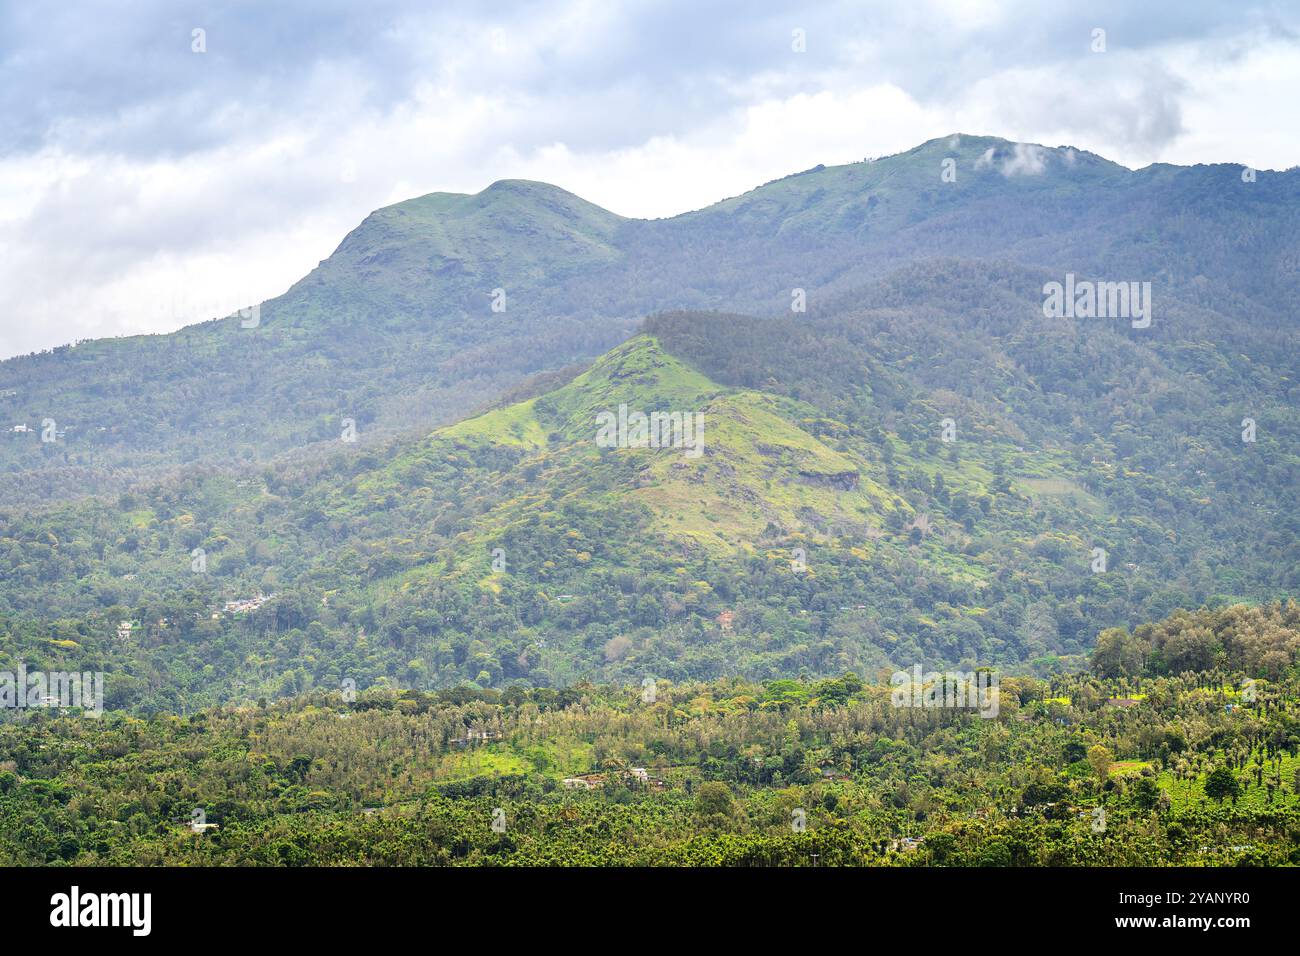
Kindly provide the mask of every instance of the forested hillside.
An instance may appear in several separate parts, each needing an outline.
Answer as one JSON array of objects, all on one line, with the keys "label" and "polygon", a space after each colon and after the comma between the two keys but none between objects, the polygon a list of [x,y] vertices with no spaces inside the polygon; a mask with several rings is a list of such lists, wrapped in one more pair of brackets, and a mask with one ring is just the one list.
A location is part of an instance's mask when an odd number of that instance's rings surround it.
[{"label": "forested hillside", "polygon": [[[1235,608],[1144,625],[1139,634],[1193,629],[1213,634],[1226,657],[1213,667],[1108,678],[1090,674],[1000,679],[997,714],[897,706],[887,676],[846,674],[820,681],[661,683],[649,701],[642,690],[582,684],[567,688],[318,693],[269,706],[215,709],[180,718],[109,716],[97,721],[35,713],[25,723],[0,726],[0,861],[6,864],[501,865],[1075,866],[1300,865],[1300,690],[1293,665],[1300,636],[1300,607],[1293,603],[1265,608]],[[1259,660],[1282,652],[1292,665],[1277,679],[1250,681],[1231,648],[1256,641]]]},{"label": "forested hillside", "polygon": [[[561,686],[582,679],[764,679],[924,662],[998,666],[1045,674],[1072,669],[1103,628],[1132,626],[1178,609],[1293,595],[1297,586],[1295,421],[1287,415],[1295,352],[1187,350],[1084,324],[1046,331],[1021,293],[1022,274],[1012,268],[952,312],[844,309],[773,321],[703,313],[664,313],[582,373],[552,376],[496,408],[416,440],[371,447],[339,441],[330,455],[228,475],[214,469],[123,496],[0,519],[0,603],[9,662],[107,673],[110,707],[184,710],[224,701],[286,696],[352,679],[360,686]],[[700,455],[673,448],[600,448],[597,418],[620,406],[704,416]],[[976,285],[966,266],[945,263],[918,274],[918,282]],[[1237,416],[1248,406],[1260,422],[1256,443],[1242,442]],[[958,344],[982,327],[978,350]]]}]

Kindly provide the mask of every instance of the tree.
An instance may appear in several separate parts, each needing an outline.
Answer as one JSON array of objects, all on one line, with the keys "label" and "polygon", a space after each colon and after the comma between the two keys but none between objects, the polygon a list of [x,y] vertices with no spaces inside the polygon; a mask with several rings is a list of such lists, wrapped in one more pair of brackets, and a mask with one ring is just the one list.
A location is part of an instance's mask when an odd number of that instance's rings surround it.
[{"label": "tree", "polygon": [[1111,766],[1113,762],[1113,754],[1106,748],[1098,744],[1090,748],[1087,755],[1088,761],[1100,782],[1104,784],[1108,778]]},{"label": "tree", "polygon": [[1140,777],[1132,789],[1132,798],[1137,805],[1145,810],[1152,810],[1158,805],[1160,797],[1164,792],[1159,789],[1152,777]]},{"label": "tree", "polygon": [[1145,667],[1142,651],[1142,642],[1132,637],[1124,627],[1103,629],[1098,636],[1097,643],[1092,655],[1091,663],[1093,671],[1099,676],[1113,678],[1142,673]]},{"label": "tree", "polygon": [[711,822],[721,822],[730,818],[733,811],[733,800],[731,792],[725,783],[718,781],[709,781],[702,784],[698,789],[696,799],[696,808],[700,816]]},{"label": "tree", "polygon": [[1205,788],[1205,793],[1220,803],[1227,797],[1231,797],[1235,803],[1241,792],[1239,783],[1230,770],[1221,766],[1212,771],[1206,779]]}]

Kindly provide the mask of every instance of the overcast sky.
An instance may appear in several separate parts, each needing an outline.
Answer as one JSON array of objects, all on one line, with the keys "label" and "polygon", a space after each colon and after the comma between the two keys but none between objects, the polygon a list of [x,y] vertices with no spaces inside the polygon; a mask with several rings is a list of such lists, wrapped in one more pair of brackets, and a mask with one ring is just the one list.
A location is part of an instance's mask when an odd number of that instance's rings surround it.
[{"label": "overcast sky", "polygon": [[[1085,148],[1135,168],[1154,162],[1236,162],[1279,170],[1300,164],[1300,4],[1293,2],[991,2],[952,0],[829,3],[587,2],[469,3],[394,0],[204,3],[169,0],[27,3],[0,0],[0,358],[90,337],[173,330],[279,294],[331,252],[347,232],[376,207],[435,190],[475,192],[500,178],[550,181],[625,216],[666,216],[694,209],[798,169],[890,154],[953,131]],[[1096,29],[1105,30],[1105,52],[1094,52]]]}]

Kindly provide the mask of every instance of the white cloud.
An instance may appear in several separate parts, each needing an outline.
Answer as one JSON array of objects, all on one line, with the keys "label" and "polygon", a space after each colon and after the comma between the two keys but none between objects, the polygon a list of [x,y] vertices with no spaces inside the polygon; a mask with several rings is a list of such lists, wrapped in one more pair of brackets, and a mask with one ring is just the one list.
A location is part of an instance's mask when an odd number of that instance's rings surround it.
[{"label": "white cloud", "polygon": [[1012,154],[1002,166],[1001,171],[1003,175],[1009,177],[1019,175],[1035,176],[1045,172],[1047,151],[1039,145],[1020,143],[1016,143]]},{"label": "white cloud", "polygon": [[827,91],[759,102],[685,137],[656,137],[637,147],[596,154],[577,153],[558,143],[524,156],[509,148],[497,155],[494,168],[514,168],[520,177],[554,182],[624,216],[664,217],[693,209],[745,191],[766,181],[819,164],[848,163],[909,148],[932,135],[939,118],[894,87],[882,86],[841,94]]}]

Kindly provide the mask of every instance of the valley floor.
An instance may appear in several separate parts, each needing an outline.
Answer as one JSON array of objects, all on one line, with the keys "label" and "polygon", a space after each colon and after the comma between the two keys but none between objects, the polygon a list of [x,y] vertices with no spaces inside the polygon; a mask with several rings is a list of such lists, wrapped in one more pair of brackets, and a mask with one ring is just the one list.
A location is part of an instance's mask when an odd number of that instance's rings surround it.
[{"label": "valley floor", "polygon": [[323,692],[259,707],[215,709],[188,717],[107,715],[98,720],[33,712],[0,728],[0,861],[13,865],[443,865],[1042,866],[1296,865],[1300,859],[1300,680],[1244,682],[1237,676],[1002,678],[996,717],[969,710],[900,706],[887,681],[868,683],[848,673],[831,681],[662,685],[647,699],[642,690],[584,685],[562,690],[366,691],[352,700]]}]

